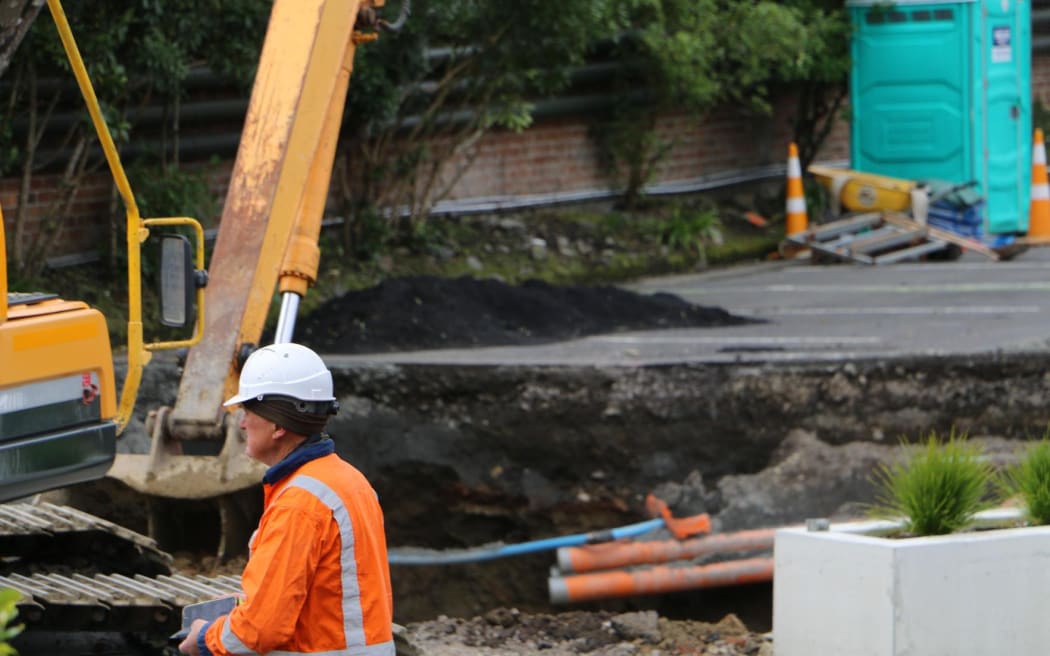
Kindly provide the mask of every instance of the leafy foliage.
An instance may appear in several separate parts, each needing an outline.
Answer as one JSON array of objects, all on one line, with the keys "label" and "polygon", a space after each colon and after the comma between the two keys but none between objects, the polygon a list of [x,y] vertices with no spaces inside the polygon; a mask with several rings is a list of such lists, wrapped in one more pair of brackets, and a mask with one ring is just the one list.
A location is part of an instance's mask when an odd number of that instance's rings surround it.
[{"label": "leafy foliage", "polygon": [[16,604],[21,598],[21,594],[10,588],[0,589],[0,656],[7,656],[17,654],[16,650],[10,646],[9,641],[21,633],[24,627],[20,624],[13,624],[18,614]]},{"label": "leafy foliage", "polygon": [[720,245],[723,241],[722,225],[717,213],[713,209],[685,210],[676,205],[669,216],[663,223],[663,240],[671,247],[695,253],[700,267],[707,267],[707,249],[710,244]]},{"label": "leafy foliage", "polygon": [[207,168],[173,168],[165,170],[162,166],[141,161],[128,168],[128,176],[136,193],[136,201],[142,216],[153,217],[188,216],[204,220],[218,216],[220,208],[217,196],[208,185]]},{"label": "leafy foliage", "polygon": [[1019,495],[1024,505],[1026,516],[1031,523],[1038,525],[1050,525],[1050,435],[1044,435],[1042,440],[1028,447],[1027,452],[1023,460],[1005,473],[1003,482],[1004,492],[1010,496]]},{"label": "leafy foliage", "polygon": [[1033,99],[1032,116],[1033,128],[1042,128],[1045,134],[1050,134],[1050,109],[1044,104],[1040,98],[1037,97]]},{"label": "leafy foliage", "polygon": [[408,217],[401,234],[411,234],[437,200],[443,198],[473,162],[479,140],[488,130],[503,129],[520,132],[533,123],[533,98],[551,96],[567,86],[572,66],[582,63],[589,46],[612,29],[605,0],[580,0],[570,3],[552,3],[541,0],[526,0],[510,3],[418,0],[406,27],[398,34],[383,34],[378,42],[357,51],[353,87],[348,103],[339,170],[335,177],[342,200],[342,211],[351,218],[346,235],[347,246],[363,229],[351,224],[370,221],[377,208],[391,208],[388,220]]},{"label": "leafy foliage", "polygon": [[945,441],[932,432],[918,448],[901,462],[880,466],[875,472],[875,483],[879,489],[872,512],[877,516],[905,518],[907,531],[920,536],[949,534],[966,526],[972,519],[974,514],[989,505],[986,499],[993,476],[992,466],[982,458],[979,448],[967,443],[965,436],[957,436],[953,431]]},{"label": "leafy foliage", "polygon": [[[163,106],[163,172],[178,168],[180,107],[187,79],[193,67],[207,64],[242,85],[253,75],[270,3],[260,0],[188,0],[176,3],[153,0],[102,0],[67,4],[65,9],[103,112],[118,147],[132,139],[132,112],[151,103]],[[67,216],[86,174],[104,166],[94,133],[52,19],[43,11],[14,57],[6,78],[11,82],[0,91],[4,125],[13,125],[16,117],[24,128],[0,132],[0,164],[7,175],[17,172],[22,181],[13,233],[8,241],[15,275],[34,277],[40,270],[51,246],[61,240]],[[31,235],[25,228],[33,177],[40,171],[62,169],[61,194],[48,206],[40,228]],[[110,248],[112,252],[124,231],[122,220],[113,219]]]},{"label": "leafy foliage", "polygon": [[771,115],[773,93],[788,86],[798,90],[797,112],[793,120],[796,141],[802,142],[807,159],[826,136],[847,90],[849,21],[840,1],[803,0],[738,2],[734,0],[609,0],[615,16],[621,17],[625,29],[613,39],[613,54],[620,66],[615,82],[616,100],[595,122],[592,131],[611,177],[625,187],[625,204],[631,206],[639,200],[641,191],[671,147],[655,136],[657,117],[670,112],[684,112],[698,119],[718,104],[727,104],[758,115]]},{"label": "leafy foliage", "polygon": [[[808,143],[818,143],[838,104],[826,102],[828,89],[844,89],[848,24],[840,0],[577,0],[567,3],[526,0],[511,3],[417,0],[405,28],[358,49],[333,185],[337,212],[348,218],[343,241],[348,253],[357,239],[386,240],[414,234],[432,207],[457,183],[474,160],[482,137],[490,130],[522,131],[533,123],[537,103],[566,89],[579,66],[595,61],[615,63],[611,81],[589,91],[613,99],[605,111],[595,112],[595,135],[611,178],[624,186],[630,206],[674,146],[658,132],[657,117],[683,110],[699,118],[718,103],[730,102],[757,114],[768,113],[776,90],[790,83],[800,97],[794,131],[812,129],[812,140],[796,136],[806,157]],[[265,0],[102,0],[69,4],[67,11],[118,145],[136,141],[136,112],[159,101],[163,108],[164,149],[158,162],[165,178],[179,167],[181,104],[191,72],[205,65],[243,87],[252,79],[271,4]],[[6,126],[21,116],[28,128],[0,133],[0,164],[21,175],[28,195],[32,176],[44,169],[64,168],[64,196],[56,201],[34,241],[24,229],[23,197],[9,243],[15,268],[30,277],[60,233],[83,176],[103,165],[55,32],[46,13],[34,24],[9,73],[2,104]],[[119,242],[122,228],[114,218],[110,250]],[[399,3],[390,3],[381,12],[391,18]],[[389,227],[376,230],[376,220],[388,222]]]},{"label": "leafy foliage", "polygon": [[803,169],[808,165],[833,128],[835,121],[842,119],[843,106],[848,96],[847,80],[850,72],[849,41],[852,29],[848,15],[843,9],[842,0],[788,0],[785,4],[796,7],[803,13],[806,30],[806,55],[798,66],[785,74],[782,85],[790,87],[796,94],[795,111],[791,119],[792,138],[798,145]]}]

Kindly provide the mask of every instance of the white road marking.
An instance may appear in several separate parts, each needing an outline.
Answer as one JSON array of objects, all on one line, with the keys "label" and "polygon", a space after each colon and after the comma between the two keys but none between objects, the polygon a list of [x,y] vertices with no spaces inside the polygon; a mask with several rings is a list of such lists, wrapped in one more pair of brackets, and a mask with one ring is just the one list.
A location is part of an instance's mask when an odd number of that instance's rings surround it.
[{"label": "white road marking", "polygon": [[1032,314],[1048,310],[1050,307],[1028,306],[971,306],[919,307],[775,307],[745,308],[735,307],[726,309],[733,314],[752,316],[779,315],[931,315],[991,315]]},{"label": "white road marking", "polygon": [[677,295],[692,295],[705,296],[717,293],[802,293],[855,292],[914,293],[1042,291],[1050,291],[1050,282],[1004,282],[917,284],[906,282],[891,284],[873,285],[869,284],[855,285],[841,283],[831,284],[811,284],[807,285],[787,284],[716,286],[664,289],[665,292]]},{"label": "white road marking", "polygon": [[[1018,262],[991,262],[953,263],[950,268],[927,264],[897,264],[888,269],[883,266],[882,270],[896,272],[918,272],[926,274],[934,274],[964,270],[970,271],[977,270],[993,272],[998,271],[1043,270],[1050,269],[1050,261],[1038,262]],[[810,267],[786,267],[780,271],[792,275],[798,275],[819,273],[826,274],[827,269],[817,266]],[[852,267],[853,270],[870,270],[870,267]]]},{"label": "white road marking", "polygon": [[677,335],[662,335],[650,333],[644,336],[622,335],[606,335],[587,337],[587,341],[617,344],[729,344],[744,346],[750,344],[773,345],[799,345],[803,344],[814,345],[841,344],[878,344],[882,342],[882,338],[865,336],[855,337],[846,336],[842,337],[770,336],[721,336],[699,335],[695,336]]}]

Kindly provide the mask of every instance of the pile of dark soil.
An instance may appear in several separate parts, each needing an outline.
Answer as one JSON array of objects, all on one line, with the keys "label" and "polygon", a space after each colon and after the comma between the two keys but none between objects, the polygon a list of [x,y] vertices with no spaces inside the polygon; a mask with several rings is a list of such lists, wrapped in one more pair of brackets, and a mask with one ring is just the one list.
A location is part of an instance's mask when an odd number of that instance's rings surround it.
[{"label": "pile of dark soil", "polygon": [[494,279],[477,279],[467,276],[452,279],[429,276],[414,276],[386,280],[377,286],[331,299],[298,322],[297,340],[317,350],[332,353],[372,353],[447,348],[540,343],[629,330],[727,326],[751,323],[751,319],[734,316],[722,309],[692,305],[673,295],[662,293],[642,295],[612,286],[558,286],[534,279],[515,287]]}]

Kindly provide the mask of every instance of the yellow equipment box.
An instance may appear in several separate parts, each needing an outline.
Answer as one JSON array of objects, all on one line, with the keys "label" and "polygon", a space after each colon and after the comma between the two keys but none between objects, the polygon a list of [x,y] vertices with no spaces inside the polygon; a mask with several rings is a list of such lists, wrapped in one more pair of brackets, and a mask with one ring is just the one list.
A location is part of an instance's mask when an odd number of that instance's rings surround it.
[{"label": "yellow equipment box", "polygon": [[810,165],[807,170],[831,193],[832,205],[847,211],[892,211],[903,212],[908,210],[912,203],[912,191],[918,186],[912,181],[852,170],[818,165]]}]

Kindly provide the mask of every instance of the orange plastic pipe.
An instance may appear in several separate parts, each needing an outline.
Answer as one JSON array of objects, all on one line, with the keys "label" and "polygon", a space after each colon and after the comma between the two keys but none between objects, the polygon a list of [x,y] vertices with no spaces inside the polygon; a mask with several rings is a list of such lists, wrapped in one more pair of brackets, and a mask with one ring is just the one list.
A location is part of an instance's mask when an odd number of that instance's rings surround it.
[{"label": "orange plastic pipe", "polygon": [[582,546],[560,548],[557,553],[558,567],[564,572],[586,572],[644,564],[663,563],[678,560],[687,560],[716,554],[753,552],[772,549],[776,529],[770,528],[719,534],[685,540],[641,541],[618,541]]},{"label": "orange plastic pipe", "polygon": [[603,599],[666,593],[703,588],[724,587],[772,581],[774,565],[773,558],[752,558],[697,566],[662,566],[632,570],[615,570],[561,577],[550,577],[549,582],[549,595],[552,603],[569,603]]}]

